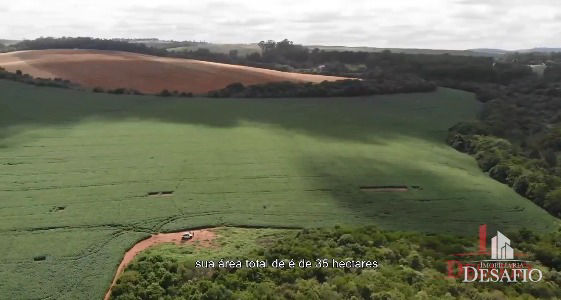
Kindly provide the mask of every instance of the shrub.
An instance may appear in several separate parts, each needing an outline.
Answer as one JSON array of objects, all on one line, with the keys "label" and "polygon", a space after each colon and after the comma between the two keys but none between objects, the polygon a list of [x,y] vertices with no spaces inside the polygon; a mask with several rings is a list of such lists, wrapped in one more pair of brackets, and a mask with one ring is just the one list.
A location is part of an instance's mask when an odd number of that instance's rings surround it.
[{"label": "shrub", "polygon": [[548,192],[545,198],[544,204],[544,208],[553,214],[559,217],[561,217],[561,188]]},{"label": "shrub", "polygon": [[461,122],[455,125],[449,129],[449,132],[458,133],[464,135],[484,135],[488,134],[484,124],[480,122],[476,121],[471,121],[473,122]]},{"label": "shrub", "polygon": [[109,90],[108,93],[117,94],[125,94],[126,89],[124,88],[115,88],[117,89]]},{"label": "shrub", "polygon": [[160,96],[167,97],[172,96],[172,93],[166,89],[162,90],[158,95]]},{"label": "shrub", "polygon": [[510,170],[506,179],[507,183],[509,186],[513,186],[516,181],[523,173],[523,168],[519,166],[510,166]]},{"label": "shrub", "polygon": [[522,176],[517,177],[512,186],[515,191],[519,194],[525,196],[529,186],[529,181],[527,176],[526,175],[522,175]]},{"label": "shrub", "polygon": [[528,188],[525,195],[527,198],[531,199],[537,204],[541,206],[543,206],[544,202],[544,200],[549,189],[549,188],[546,183],[543,182],[539,180],[529,183]]},{"label": "shrub", "polygon": [[455,149],[461,152],[471,153],[472,149],[469,137],[465,136],[464,135],[451,132],[452,133],[448,136],[447,143]]},{"label": "shrub", "polygon": [[509,166],[503,163],[499,163],[490,169],[489,172],[490,177],[502,183],[507,183],[507,179],[509,174],[511,170]]},{"label": "shrub", "polygon": [[481,151],[477,153],[476,152],[475,157],[479,166],[482,170],[486,172],[496,165],[501,161],[500,157],[496,152],[486,151]]},{"label": "shrub", "polygon": [[352,235],[348,234],[343,234],[338,240],[338,244],[341,245],[346,245],[354,242],[354,237]]}]

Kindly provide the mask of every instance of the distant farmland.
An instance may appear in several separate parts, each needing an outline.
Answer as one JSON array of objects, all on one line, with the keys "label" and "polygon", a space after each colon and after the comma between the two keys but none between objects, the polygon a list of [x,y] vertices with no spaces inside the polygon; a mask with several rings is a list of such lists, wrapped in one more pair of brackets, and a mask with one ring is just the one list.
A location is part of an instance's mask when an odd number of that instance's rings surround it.
[{"label": "distant farmland", "polygon": [[12,72],[20,70],[35,77],[50,78],[63,78],[90,88],[99,87],[106,89],[130,88],[147,93],[158,93],[165,89],[182,92],[202,93],[223,88],[232,83],[240,82],[247,85],[281,81],[308,82],[318,83],[326,80],[330,81],[343,79],[339,77],[293,73],[265,69],[186,59],[159,57],[127,52],[92,50],[34,50],[28,51],[11,52],[0,54],[0,66]]},{"label": "distant farmland", "polygon": [[479,105],[471,94],[448,89],[430,93],[355,98],[305,99],[184,99],[147,96],[119,96],[31,86],[0,80],[0,277],[0,299],[101,299],[109,286],[124,251],[138,240],[152,233],[198,227],[225,225],[283,227],[332,226],[338,224],[376,224],[382,228],[472,235],[481,222],[504,231],[524,227],[544,232],[557,222],[541,209],[480,171],[473,158],[455,151],[443,142],[447,128],[459,121],[474,118]]},{"label": "distant farmland", "polygon": [[200,49],[207,49],[211,52],[216,53],[229,54],[231,50],[235,50],[239,56],[244,56],[249,55],[253,53],[261,53],[261,48],[256,44],[221,44],[205,43],[200,44],[196,44],[188,46],[177,47],[173,48],[168,48],[167,50],[172,52],[189,51],[196,51]]}]

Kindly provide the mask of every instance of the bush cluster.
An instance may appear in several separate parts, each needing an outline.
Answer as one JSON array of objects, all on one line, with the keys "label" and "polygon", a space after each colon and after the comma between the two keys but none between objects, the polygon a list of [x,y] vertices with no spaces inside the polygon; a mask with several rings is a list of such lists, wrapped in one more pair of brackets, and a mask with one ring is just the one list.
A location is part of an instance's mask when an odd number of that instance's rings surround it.
[{"label": "bush cluster", "polygon": [[166,89],[165,89],[156,95],[166,97],[172,97],[170,96],[179,97],[193,97],[193,93],[189,92],[180,92],[176,90],[174,91],[170,91]]},{"label": "bush cluster", "polygon": [[545,272],[543,281],[537,284],[521,284],[517,285],[503,284],[465,284],[447,278],[445,261],[451,254],[463,252],[477,241],[464,238],[451,236],[382,231],[373,227],[345,228],[336,227],[331,229],[311,229],[303,230],[293,236],[287,236],[267,246],[256,248],[248,259],[264,259],[271,261],[278,259],[305,259],[313,261],[325,258],[365,260],[377,259],[381,265],[378,269],[336,268],[311,268],[277,269],[273,268],[251,269],[246,268],[236,269],[195,269],[191,263],[157,255],[144,256],[130,265],[118,280],[111,297],[116,300],[129,299],[498,299],[521,298],[528,299],[561,297],[561,274],[559,270],[561,251],[556,245],[561,232],[540,236],[524,231],[511,234],[516,241],[525,239],[530,242],[520,243],[526,251],[533,250],[531,259],[539,258],[552,270]]},{"label": "bush cluster", "polygon": [[107,89],[107,90],[100,87],[96,87],[92,89],[92,92],[97,93],[105,93],[123,95],[121,94],[128,95],[143,95],[143,93],[137,90],[128,88],[123,88]]},{"label": "bush cluster", "polygon": [[405,77],[402,79],[358,80],[343,80],[330,82],[326,81],[318,84],[308,83],[278,82],[246,86],[240,83],[234,83],[221,90],[208,92],[208,96],[213,97],[261,98],[312,97],[329,97],[360,96],[382,94],[404,93],[417,92],[426,92],[433,91],[437,88],[433,83],[414,77]]},{"label": "bush cluster", "polygon": [[4,69],[0,67],[0,79],[10,80],[33,85],[38,86],[44,86],[62,88],[72,88],[76,86],[69,81],[59,78],[51,79],[47,79],[34,77],[28,74],[24,74],[22,71],[18,70],[15,73],[9,72]]}]

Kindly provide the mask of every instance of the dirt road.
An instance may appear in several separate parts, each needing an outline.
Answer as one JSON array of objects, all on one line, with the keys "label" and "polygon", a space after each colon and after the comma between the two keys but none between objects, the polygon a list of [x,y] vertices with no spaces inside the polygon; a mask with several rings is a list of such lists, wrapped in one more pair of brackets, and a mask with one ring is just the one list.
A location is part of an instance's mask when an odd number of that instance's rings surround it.
[{"label": "dirt road", "polygon": [[163,243],[174,243],[178,245],[185,244],[194,244],[201,247],[212,247],[216,235],[213,229],[201,229],[199,230],[190,230],[194,233],[194,237],[188,241],[182,241],[181,238],[185,231],[174,233],[163,233],[152,235],[151,237],[139,242],[126,252],[117,270],[110,288],[106,294],[104,299],[107,300],[110,298],[111,289],[115,284],[119,276],[130,262],[141,252],[150,247]]}]

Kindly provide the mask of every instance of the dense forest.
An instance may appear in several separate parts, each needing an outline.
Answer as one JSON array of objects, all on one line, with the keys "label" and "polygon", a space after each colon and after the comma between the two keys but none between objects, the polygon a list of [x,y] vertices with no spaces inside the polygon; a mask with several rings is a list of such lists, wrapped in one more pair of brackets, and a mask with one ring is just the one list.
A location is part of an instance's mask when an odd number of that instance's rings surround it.
[{"label": "dense forest", "polygon": [[[476,245],[477,241],[462,237],[384,231],[371,227],[347,228],[336,227],[331,229],[307,229],[256,248],[246,259],[260,259],[272,262],[276,259],[308,260],[314,263],[308,268],[218,268],[195,268],[193,261],[181,261],[176,258],[157,255],[146,255],[129,265],[112,290],[111,298],[116,300],[133,299],[321,299],[511,299],[515,298],[532,299],[553,299],[561,297],[561,251],[557,244],[561,237],[561,231],[540,236],[524,230],[508,234],[520,250],[531,253],[530,260],[537,260],[549,269],[539,283],[525,284],[483,283],[465,284],[447,277],[446,259],[452,259],[451,254],[465,251]],[[322,262],[316,266],[316,259],[349,259],[367,261],[377,260],[379,268],[323,267]]]},{"label": "dense forest", "polygon": [[561,162],[560,158],[561,148],[561,91],[560,84],[553,81],[549,83],[547,78],[541,79],[531,78],[507,85],[483,85],[460,83],[451,86],[474,91],[480,100],[485,102],[478,121],[458,124],[450,129],[448,143],[458,150],[474,155],[480,167],[493,178],[512,187],[518,193],[530,199],[557,217],[561,217]]}]

